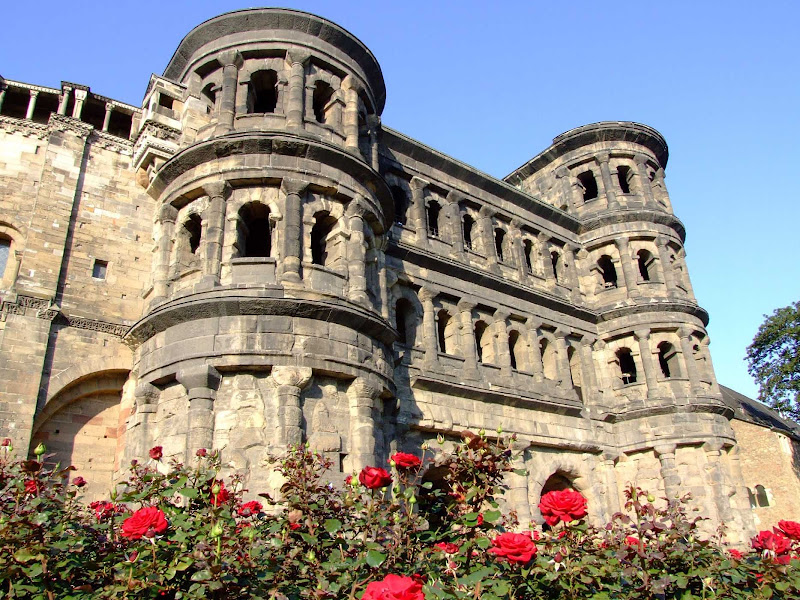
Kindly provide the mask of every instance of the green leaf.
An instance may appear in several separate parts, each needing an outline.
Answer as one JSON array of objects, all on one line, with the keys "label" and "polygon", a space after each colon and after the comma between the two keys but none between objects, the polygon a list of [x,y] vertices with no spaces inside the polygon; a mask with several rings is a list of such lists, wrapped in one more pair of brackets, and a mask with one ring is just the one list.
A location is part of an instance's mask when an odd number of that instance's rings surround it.
[{"label": "green leaf", "polygon": [[213,574],[208,570],[202,570],[194,573],[191,577],[191,581],[196,582],[206,581],[211,579]]},{"label": "green leaf", "polygon": [[340,530],[342,526],[342,522],[338,519],[332,518],[333,519],[328,519],[324,522],[323,527],[329,534],[333,534]]},{"label": "green leaf", "polygon": [[197,489],[192,487],[186,487],[179,490],[178,489],[178,493],[183,496],[194,499],[198,497],[199,493]]},{"label": "green leaf", "polygon": [[501,516],[501,512],[498,510],[489,510],[484,513],[484,522],[493,523],[498,520]]},{"label": "green leaf", "polygon": [[35,555],[30,552],[27,548],[21,548],[14,553],[14,558],[18,561],[23,563],[28,562],[40,556],[41,555]]},{"label": "green leaf", "polygon": [[375,550],[369,550],[366,555],[366,561],[369,566],[373,568],[379,567],[385,560],[387,556],[386,554],[379,552]]}]

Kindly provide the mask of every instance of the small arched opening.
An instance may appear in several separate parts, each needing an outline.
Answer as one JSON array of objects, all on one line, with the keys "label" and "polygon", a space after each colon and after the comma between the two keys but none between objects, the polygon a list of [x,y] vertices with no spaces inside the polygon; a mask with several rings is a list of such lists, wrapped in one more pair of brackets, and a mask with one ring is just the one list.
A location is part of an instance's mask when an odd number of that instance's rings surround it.
[{"label": "small arched opening", "polygon": [[240,249],[243,257],[268,257],[272,255],[272,227],[269,208],[263,204],[257,202],[245,205],[239,211],[242,240],[240,242]]},{"label": "small arched opening", "polygon": [[448,349],[449,327],[451,319],[450,315],[447,310],[441,309],[437,314],[437,335],[439,351],[444,354],[448,353]]},{"label": "small arched opening", "polygon": [[651,281],[651,270],[654,259],[652,255],[649,251],[642,249],[637,254],[637,262],[640,276],[642,281]]},{"label": "small arched opening", "polygon": [[621,348],[616,352],[616,356],[619,368],[621,381],[625,385],[632,384],[637,381],[637,371],[635,362],[631,350],[628,348]]},{"label": "small arched opening", "polygon": [[200,245],[202,232],[202,219],[198,214],[194,213],[183,223],[182,228],[183,229],[182,234],[186,242],[187,247],[190,253],[196,255]]},{"label": "small arched opening", "polygon": [[496,253],[498,261],[503,262],[504,260],[504,241],[506,236],[506,232],[501,228],[496,228],[494,232],[495,246]]},{"label": "small arched opening", "polygon": [[580,173],[577,177],[583,189],[583,200],[586,201],[598,198],[598,187],[594,173],[590,170]]},{"label": "small arched opening", "polygon": [[620,165],[617,169],[617,176],[620,189],[623,194],[627,194],[631,193],[630,182],[632,172],[630,166]]},{"label": "small arched opening", "polygon": [[668,342],[663,342],[658,345],[658,361],[662,376],[665,378],[675,377],[679,375],[678,366],[678,355],[673,345]]},{"label": "small arched opening", "polygon": [[4,275],[5,271],[7,267],[10,254],[11,244],[11,240],[6,237],[0,237],[0,279],[2,279]]},{"label": "small arched opening", "polygon": [[248,88],[248,96],[247,101],[248,113],[274,113],[277,105],[278,96],[277,85],[278,80],[277,73],[273,70],[264,70],[255,72],[251,76]]},{"label": "small arched opening", "polygon": [[322,211],[314,214],[314,224],[312,228],[310,237],[311,247],[312,263],[317,265],[324,266],[328,263],[328,240],[336,225],[337,221],[328,211]]},{"label": "small arched opening", "polygon": [[560,283],[560,278],[561,262],[559,253],[557,251],[553,250],[550,255],[552,267],[552,269],[556,283]]},{"label": "small arched opening", "polygon": [[474,330],[475,339],[478,362],[483,362],[486,354],[484,348],[489,336],[486,335],[487,325],[484,321],[480,320],[475,323]]},{"label": "small arched opening", "polygon": [[469,215],[465,215],[463,219],[463,236],[464,244],[467,249],[473,250],[473,231],[475,223],[474,219]]},{"label": "small arched opening", "polygon": [[216,107],[217,97],[217,89],[214,83],[208,83],[201,91],[201,96],[204,101],[206,108],[206,113],[209,114],[214,112]]},{"label": "small arched opening", "polygon": [[756,503],[758,507],[766,507],[770,506],[770,500],[768,492],[766,488],[763,485],[759,484],[755,486],[755,495]]},{"label": "small arched opening", "polygon": [[515,370],[519,368],[518,366],[521,358],[521,349],[522,345],[520,332],[516,330],[510,330],[508,338],[508,342],[511,368]]},{"label": "small arched opening", "polygon": [[573,481],[568,475],[560,471],[551,475],[544,483],[540,496],[540,500],[545,494],[554,491],[574,490]]},{"label": "small arched opening", "polygon": [[409,205],[407,194],[400,186],[395,185],[390,188],[393,199],[394,207],[394,223],[401,225],[405,225],[407,222],[407,212]]},{"label": "small arched opening", "polygon": [[412,304],[407,298],[400,298],[397,302],[395,308],[395,313],[397,329],[399,335],[398,342],[403,345],[414,346],[415,342],[417,321],[416,317],[416,313]]},{"label": "small arched opening", "polygon": [[533,242],[529,239],[525,239],[523,242],[524,255],[526,267],[528,273],[533,273],[533,248],[534,250]]},{"label": "small arched opening", "polygon": [[603,281],[603,287],[607,289],[618,287],[618,278],[616,269],[612,259],[607,255],[602,255],[597,262],[597,266]]},{"label": "small arched opening", "polygon": [[439,219],[441,208],[438,202],[432,201],[428,204],[426,212],[427,216],[428,232],[431,237],[438,238],[440,234]]},{"label": "small arched opening", "polygon": [[315,118],[318,123],[326,123],[326,117],[327,109],[330,103],[334,93],[333,89],[326,81],[317,81],[314,87],[312,99],[313,107]]}]

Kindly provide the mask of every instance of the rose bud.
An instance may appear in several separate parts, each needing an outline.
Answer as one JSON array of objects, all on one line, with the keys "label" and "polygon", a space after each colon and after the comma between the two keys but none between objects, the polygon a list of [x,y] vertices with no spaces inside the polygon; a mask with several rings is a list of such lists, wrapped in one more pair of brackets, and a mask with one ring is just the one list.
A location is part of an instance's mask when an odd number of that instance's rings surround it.
[{"label": "rose bud", "polygon": [[80,488],[85,486],[88,482],[81,476],[77,476],[79,477],[74,478],[72,482],[75,486]]},{"label": "rose bud", "polygon": [[34,454],[38,457],[42,456],[46,451],[46,447],[43,443],[39,443],[36,447],[34,451]]},{"label": "rose bud", "polygon": [[196,451],[196,456],[199,457],[206,457],[207,455],[207,451],[205,448],[201,448]]}]

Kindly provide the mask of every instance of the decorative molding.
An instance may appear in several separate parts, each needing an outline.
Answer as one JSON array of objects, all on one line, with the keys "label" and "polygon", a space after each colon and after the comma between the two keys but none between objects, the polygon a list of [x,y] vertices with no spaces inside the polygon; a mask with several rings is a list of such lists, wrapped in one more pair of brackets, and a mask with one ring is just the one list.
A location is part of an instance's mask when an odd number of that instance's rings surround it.
[{"label": "decorative molding", "polygon": [[48,126],[29,120],[5,116],[0,116],[0,129],[12,134],[19,133],[27,137],[35,137],[42,140],[46,139],[48,132]]},{"label": "decorative molding", "polygon": [[5,321],[9,314],[28,316],[28,310],[36,311],[36,317],[44,320],[53,321],[60,316],[62,322],[68,326],[83,329],[105,333],[121,338],[125,336],[130,329],[128,325],[97,320],[88,318],[71,316],[63,313],[59,307],[51,304],[49,300],[28,296],[18,295],[15,301],[3,301],[0,305],[0,321]]},{"label": "decorative molding", "polygon": [[122,338],[128,331],[130,327],[126,325],[102,321],[80,317],[66,316],[67,323],[72,327],[106,333]]},{"label": "decorative molding", "polygon": [[98,146],[102,148],[128,156],[131,156],[133,152],[133,143],[123,138],[96,129],[92,134],[89,141],[94,146]]},{"label": "decorative molding", "polygon": [[91,125],[76,119],[55,113],[51,113],[47,128],[49,133],[60,132],[70,132],[82,137],[87,138],[95,128]]}]

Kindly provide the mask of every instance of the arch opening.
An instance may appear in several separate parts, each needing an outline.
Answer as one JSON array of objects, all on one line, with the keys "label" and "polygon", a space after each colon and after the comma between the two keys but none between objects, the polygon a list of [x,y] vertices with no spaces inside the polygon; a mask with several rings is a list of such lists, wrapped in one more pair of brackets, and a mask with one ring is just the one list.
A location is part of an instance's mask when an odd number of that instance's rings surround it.
[{"label": "arch opening", "polygon": [[635,362],[631,350],[627,348],[621,348],[616,352],[616,356],[619,368],[621,381],[625,385],[636,383],[637,379],[637,371]]},{"label": "arch opening", "polygon": [[581,173],[577,176],[580,183],[583,188],[583,200],[585,201],[595,199],[598,197],[598,187],[594,173],[590,170]]},{"label": "arch opening", "polygon": [[248,89],[247,106],[249,114],[274,113],[277,106],[278,94],[277,86],[278,80],[276,71],[272,70],[263,70],[252,73]]},{"label": "arch opening", "polygon": [[337,224],[337,220],[327,211],[321,211],[314,215],[315,222],[311,231],[311,245],[312,263],[322,266],[326,266],[329,257],[328,252],[328,243],[329,237]]}]

